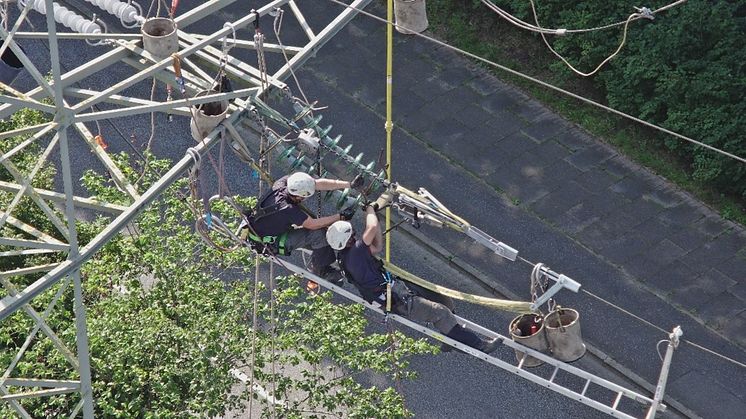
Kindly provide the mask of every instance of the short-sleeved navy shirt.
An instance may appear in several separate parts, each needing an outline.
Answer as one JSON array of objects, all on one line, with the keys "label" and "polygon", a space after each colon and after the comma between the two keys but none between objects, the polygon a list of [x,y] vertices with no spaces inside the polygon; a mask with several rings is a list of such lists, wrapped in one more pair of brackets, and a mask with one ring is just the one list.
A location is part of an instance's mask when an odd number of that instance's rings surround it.
[{"label": "short-sleeved navy shirt", "polygon": [[369,246],[361,240],[356,240],[355,244],[340,251],[340,258],[348,278],[361,292],[366,300],[370,301],[377,297],[376,292],[380,292],[381,288],[385,282],[380,269],[380,262],[372,256]]},{"label": "short-sleeved navy shirt", "polygon": [[273,185],[272,191],[263,201],[259,203],[259,207],[264,208],[270,207],[277,203],[281,203],[285,208],[282,210],[261,218],[258,221],[252,222],[252,226],[257,235],[262,236],[277,236],[293,229],[293,225],[301,226],[308,216],[300,207],[289,200],[289,193],[287,189],[287,180],[288,176],[284,176],[276,181]]}]

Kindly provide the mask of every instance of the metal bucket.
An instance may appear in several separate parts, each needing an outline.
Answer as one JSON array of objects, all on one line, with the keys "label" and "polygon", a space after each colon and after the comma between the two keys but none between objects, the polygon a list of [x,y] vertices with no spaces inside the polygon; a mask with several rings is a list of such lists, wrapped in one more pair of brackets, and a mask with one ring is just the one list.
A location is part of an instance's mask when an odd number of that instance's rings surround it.
[{"label": "metal bucket", "polygon": [[[549,348],[545,334],[544,321],[541,316],[533,314],[524,314],[513,319],[510,324],[509,331],[512,339],[517,342],[523,345],[541,352],[548,352]],[[534,367],[543,364],[543,361],[527,355],[523,352],[515,349],[516,357],[519,362],[525,357],[523,364],[526,367]],[[538,325],[538,329],[531,333],[531,328],[532,324]]]},{"label": "metal bucket", "polygon": [[159,17],[160,18],[152,18],[145,21],[142,26],[141,31],[143,38],[143,45],[145,50],[159,59],[163,59],[178,51],[178,37],[176,24],[172,19]]},{"label": "metal bucket", "polygon": [[396,26],[397,31],[404,34],[409,34],[420,33],[427,29],[429,23],[427,18],[426,7],[426,0],[394,0],[394,10]]},{"label": "metal bucket", "polygon": [[[198,105],[192,107],[192,118],[190,124],[191,134],[196,141],[201,141],[216,127],[225,119],[228,109],[229,103],[227,99],[222,101],[210,102]],[[210,91],[201,91],[194,96],[197,97],[218,93],[212,90]]]},{"label": "metal bucket", "polygon": [[554,357],[562,361],[567,362],[575,361],[585,354],[586,347],[582,340],[579,318],[579,314],[575,309],[560,308],[549,313],[545,318],[546,336]]},{"label": "metal bucket", "polygon": [[[24,67],[20,60],[8,46],[0,58],[0,80],[3,84],[10,85],[15,79]],[[0,38],[0,44],[3,42]]]}]

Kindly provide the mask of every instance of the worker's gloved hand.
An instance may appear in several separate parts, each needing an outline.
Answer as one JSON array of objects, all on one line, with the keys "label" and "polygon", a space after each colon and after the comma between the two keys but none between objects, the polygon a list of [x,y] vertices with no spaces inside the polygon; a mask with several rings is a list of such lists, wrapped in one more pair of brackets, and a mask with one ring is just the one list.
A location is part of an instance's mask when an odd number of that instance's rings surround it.
[{"label": "worker's gloved hand", "polygon": [[358,174],[350,183],[350,187],[355,190],[362,193],[364,190],[364,186],[365,180],[362,174]]},{"label": "worker's gloved hand", "polygon": [[356,207],[357,206],[353,205],[349,207],[340,212],[340,219],[345,221],[349,221],[353,218],[356,211]]},{"label": "worker's gloved hand", "polygon": [[387,207],[391,204],[392,198],[391,194],[387,192],[385,192],[380,195],[376,201],[368,205],[371,205],[375,211],[378,211]]}]

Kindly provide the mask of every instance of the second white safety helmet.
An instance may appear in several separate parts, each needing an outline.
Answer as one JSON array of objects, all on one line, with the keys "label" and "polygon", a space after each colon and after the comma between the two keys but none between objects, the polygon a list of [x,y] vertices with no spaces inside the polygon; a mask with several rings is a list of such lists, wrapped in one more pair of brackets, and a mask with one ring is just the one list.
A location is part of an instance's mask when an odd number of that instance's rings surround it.
[{"label": "second white safety helmet", "polygon": [[301,172],[296,172],[289,176],[287,183],[287,189],[290,194],[304,198],[308,198],[314,194],[316,188],[314,179],[309,174]]},{"label": "second white safety helmet", "polygon": [[353,233],[353,229],[351,223],[347,221],[337,221],[328,227],[326,234],[326,238],[329,245],[335,250],[341,250],[345,248]]}]

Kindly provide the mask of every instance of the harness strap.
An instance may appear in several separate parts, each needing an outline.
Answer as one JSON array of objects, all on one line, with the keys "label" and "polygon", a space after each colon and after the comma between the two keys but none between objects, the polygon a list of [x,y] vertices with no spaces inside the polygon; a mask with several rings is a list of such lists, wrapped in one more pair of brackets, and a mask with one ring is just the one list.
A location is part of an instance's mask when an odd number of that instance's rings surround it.
[{"label": "harness strap", "polygon": [[286,256],[286,243],[288,236],[288,232],[283,233],[278,236],[266,236],[260,237],[249,231],[248,238],[256,243],[266,245],[270,245],[277,244],[277,254],[284,256]]}]

